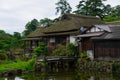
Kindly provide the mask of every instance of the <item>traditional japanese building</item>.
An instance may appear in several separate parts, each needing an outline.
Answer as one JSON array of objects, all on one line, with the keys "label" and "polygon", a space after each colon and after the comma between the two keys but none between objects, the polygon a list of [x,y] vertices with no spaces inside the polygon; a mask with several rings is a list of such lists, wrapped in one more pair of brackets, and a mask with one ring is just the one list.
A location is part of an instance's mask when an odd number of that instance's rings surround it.
[{"label": "traditional japanese building", "polygon": [[52,50],[55,49],[58,44],[61,44],[66,45],[68,43],[75,43],[75,37],[73,37],[81,33],[80,27],[84,27],[82,26],[86,27],[86,29],[90,27],[91,25],[100,24],[101,24],[101,22],[99,18],[91,16],[81,16],[73,14],[66,14],[64,15],[63,16],[59,18],[59,21],[50,25],[45,27],[41,27],[36,30],[29,35],[24,39],[22,40],[28,44],[29,42],[29,49],[26,49],[25,47],[25,51],[28,51],[32,52],[35,47],[38,46],[38,42],[43,41],[45,41],[48,47],[49,52],[50,54]]},{"label": "traditional japanese building", "polygon": [[120,25],[94,25],[84,32],[84,34],[79,34],[81,35],[75,36],[78,38],[80,46],[79,44],[80,47],[81,45],[80,49],[80,52],[84,52],[85,51],[96,59],[119,59],[120,57]]}]

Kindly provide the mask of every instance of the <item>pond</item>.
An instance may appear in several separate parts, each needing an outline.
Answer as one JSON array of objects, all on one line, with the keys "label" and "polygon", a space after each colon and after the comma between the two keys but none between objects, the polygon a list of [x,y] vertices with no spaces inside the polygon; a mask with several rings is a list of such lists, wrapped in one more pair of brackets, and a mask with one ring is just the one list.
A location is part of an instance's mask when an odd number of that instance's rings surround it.
[{"label": "pond", "polygon": [[120,79],[119,74],[104,73],[99,72],[95,72],[81,71],[59,71],[61,72],[56,72],[42,73],[39,72],[39,73],[32,72],[27,74],[24,74],[20,76],[12,77],[0,78],[0,80],[119,80]]}]

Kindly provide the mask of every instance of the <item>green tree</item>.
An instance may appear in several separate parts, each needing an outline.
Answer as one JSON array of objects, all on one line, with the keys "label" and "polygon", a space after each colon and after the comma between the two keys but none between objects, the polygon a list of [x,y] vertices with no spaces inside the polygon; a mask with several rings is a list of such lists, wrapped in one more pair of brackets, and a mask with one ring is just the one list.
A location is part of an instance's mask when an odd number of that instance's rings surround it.
[{"label": "green tree", "polygon": [[77,47],[72,43],[67,44],[66,46],[64,45],[60,45],[62,44],[57,45],[57,46],[55,50],[53,50],[52,55],[55,56],[74,56],[78,54]]},{"label": "green tree", "polygon": [[25,29],[27,29],[23,31],[23,35],[26,36],[32,32],[36,30],[36,29],[39,25],[39,23],[37,19],[33,19],[33,20],[29,22],[25,25]]},{"label": "green tree", "polygon": [[9,34],[2,30],[0,30],[0,50],[4,50],[8,51],[10,48],[10,42],[12,38],[12,35]]},{"label": "green tree", "polygon": [[39,23],[40,23],[40,26],[47,26],[53,23],[53,20],[46,18],[42,19],[41,19]]},{"label": "green tree", "polygon": [[60,0],[55,4],[57,5],[56,9],[56,11],[57,9],[56,14],[60,13],[60,15],[65,15],[63,14],[69,13],[73,10],[72,9],[69,3],[65,0]]},{"label": "green tree", "polygon": [[37,46],[34,50],[35,55],[40,56],[42,55],[43,56],[47,55],[48,51],[47,53],[47,48],[44,42],[40,42],[38,48]]},{"label": "green tree", "polygon": [[103,21],[107,22],[116,21],[120,20],[120,13],[119,15],[120,11],[120,5],[118,5],[116,6],[111,8],[111,10],[110,14],[103,19]]},{"label": "green tree", "polygon": [[14,32],[13,37],[17,39],[21,39],[21,34],[18,32]]},{"label": "green tree", "polygon": [[112,13],[110,14],[116,17],[120,17],[120,5],[118,5],[112,8]]},{"label": "green tree", "polygon": [[78,51],[76,46],[72,43],[71,43],[67,44],[67,45],[66,49],[67,47],[67,51],[69,51],[68,55],[71,56],[75,56],[76,55],[77,56],[78,55]]},{"label": "green tree", "polygon": [[102,20],[106,15],[105,11],[106,12],[107,12],[106,9],[107,11],[109,7],[110,10],[110,5],[108,6],[109,5],[104,5],[104,3],[103,2],[107,0],[81,0],[77,6],[76,5],[77,9],[78,10],[74,11],[74,13],[82,15],[96,16],[97,16],[101,18]]},{"label": "green tree", "polygon": [[12,35],[8,33],[4,32],[6,31],[0,30],[0,50],[9,51],[11,51],[14,52],[12,51],[16,52],[14,51],[19,48],[20,49],[22,44],[21,43],[20,38],[21,40],[21,34],[18,32],[14,32],[14,34]]}]

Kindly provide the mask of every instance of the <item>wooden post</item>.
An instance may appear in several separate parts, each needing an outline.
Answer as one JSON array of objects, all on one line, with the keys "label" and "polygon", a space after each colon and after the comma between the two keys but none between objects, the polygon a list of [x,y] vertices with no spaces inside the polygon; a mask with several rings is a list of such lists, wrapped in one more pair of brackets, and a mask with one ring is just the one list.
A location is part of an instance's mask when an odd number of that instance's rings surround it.
[{"label": "wooden post", "polygon": [[66,39],[66,43],[67,45],[70,41],[70,36],[67,36]]},{"label": "wooden post", "polygon": [[33,43],[31,39],[30,44],[30,58],[32,55],[32,43]]}]

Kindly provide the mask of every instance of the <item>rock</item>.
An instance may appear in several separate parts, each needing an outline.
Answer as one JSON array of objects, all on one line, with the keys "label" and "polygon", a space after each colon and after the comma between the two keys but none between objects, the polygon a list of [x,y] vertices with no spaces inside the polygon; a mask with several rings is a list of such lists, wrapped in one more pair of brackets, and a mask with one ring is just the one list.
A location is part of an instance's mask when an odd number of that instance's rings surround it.
[{"label": "rock", "polygon": [[13,76],[17,73],[13,70],[11,69],[7,71],[6,74],[8,76]]},{"label": "rock", "polygon": [[18,69],[17,71],[16,69],[16,74],[21,75],[23,71],[22,69]]}]

